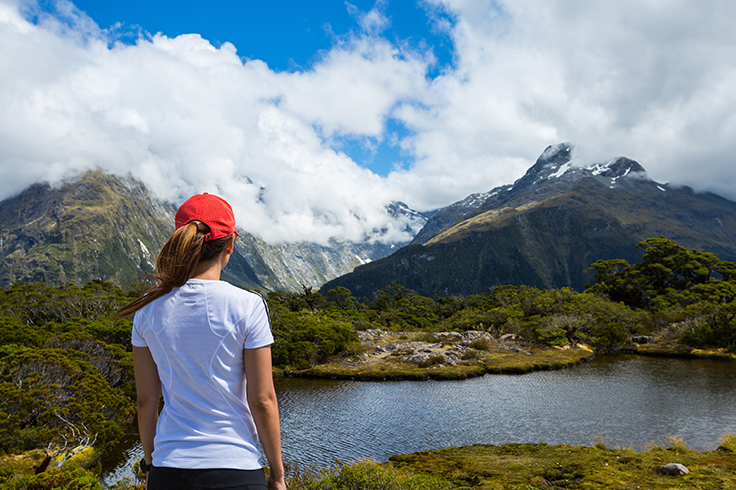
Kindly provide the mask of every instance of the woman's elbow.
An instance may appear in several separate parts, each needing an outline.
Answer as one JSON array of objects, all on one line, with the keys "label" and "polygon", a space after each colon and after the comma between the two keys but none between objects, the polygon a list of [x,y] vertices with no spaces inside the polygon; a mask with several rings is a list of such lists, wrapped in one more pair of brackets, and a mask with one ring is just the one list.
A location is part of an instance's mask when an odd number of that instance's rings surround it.
[{"label": "woman's elbow", "polygon": [[152,407],[158,407],[159,395],[157,394],[137,393],[137,405],[139,410],[140,410]]},{"label": "woman's elbow", "polygon": [[248,403],[252,412],[267,413],[277,409],[278,407],[277,401],[275,393],[266,393],[253,396],[248,396]]}]

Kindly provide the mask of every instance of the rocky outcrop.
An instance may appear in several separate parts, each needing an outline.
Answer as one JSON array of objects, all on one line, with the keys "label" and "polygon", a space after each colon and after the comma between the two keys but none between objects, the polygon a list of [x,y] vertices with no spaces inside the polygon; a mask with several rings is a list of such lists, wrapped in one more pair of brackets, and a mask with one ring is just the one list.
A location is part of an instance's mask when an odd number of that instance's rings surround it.
[{"label": "rocky outcrop", "polygon": [[685,466],[681,464],[677,463],[668,463],[659,467],[659,471],[663,474],[673,476],[677,476],[684,475],[689,473],[689,469]]},{"label": "rocky outcrop", "polygon": [[532,355],[509,342],[496,339],[487,332],[479,331],[427,333],[407,332],[392,332],[376,329],[357,331],[355,333],[367,349],[360,359],[363,363],[370,360],[390,358],[393,362],[405,362],[423,367],[438,366],[454,366],[462,360],[475,357],[478,351],[488,350],[491,346],[505,350]]}]

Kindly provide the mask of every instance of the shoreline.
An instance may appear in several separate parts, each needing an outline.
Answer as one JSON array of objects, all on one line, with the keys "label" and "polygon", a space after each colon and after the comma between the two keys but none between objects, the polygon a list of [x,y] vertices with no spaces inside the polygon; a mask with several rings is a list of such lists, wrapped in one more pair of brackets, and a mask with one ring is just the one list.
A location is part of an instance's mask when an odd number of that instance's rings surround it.
[{"label": "shoreline", "polygon": [[365,381],[416,380],[461,380],[491,374],[522,374],[535,371],[562,369],[579,365],[592,359],[594,355],[590,347],[580,344],[565,347],[531,346],[517,340],[515,336],[507,336],[497,339],[485,332],[479,331],[453,332],[389,332],[380,330],[356,331],[365,352],[355,356],[334,359],[330,362],[301,370],[282,369],[276,373],[280,376]]},{"label": "shoreline", "polygon": [[363,381],[426,380],[462,380],[492,374],[522,374],[539,371],[564,369],[577,366],[593,359],[592,353],[583,349],[570,349],[569,353],[561,354],[553,350],[546,350],[531,355],[529,359],[507,358],[494,359],[472,363],[449,366],[423,368],[398,364],[378,364],[363,366],[347,366],[336,364],[324,364],[300,371],[284,371],[283,377],[295,377]]},{"label": "shoreline", "polygon": [[636,346],[627,353],[651,357],[677,358],[690,359],[704,359],[724,361],[736,361],[736,354],[728,352],[727,350],[722,348],[716,349],[700,349],[678,344],[671,344],[654,343],[650,344],[642,344]]},{"label": "shoreline", "polygon": [[[426,338],[426,333],[389,332],[373,333],[369,341],[364,334],[361,340],[367,352],[356,358],[343,358],[302,370],[274,368],[274,377],[287,377],[359,381],[438,380],[462,380],[492,374],[525,374],[530,372],[571,368],[592,360],[596,357],[591,348],[582,344],[562,347],[530,346],[513,341],[495,339],[483,332],[470,331],[461,334],[454,332],[435,332],[436,339],[429,342],[414,340],[418,338]],[[679,344],[661,343],[635,344],[618,354],[655,357],[736,361],[736,355],[723,349],[697,349]],[[448,353],[458,354],[456,362],[447,363]],[[480,338],[482,349],[472,349],[472,344],[477,346]]]}]

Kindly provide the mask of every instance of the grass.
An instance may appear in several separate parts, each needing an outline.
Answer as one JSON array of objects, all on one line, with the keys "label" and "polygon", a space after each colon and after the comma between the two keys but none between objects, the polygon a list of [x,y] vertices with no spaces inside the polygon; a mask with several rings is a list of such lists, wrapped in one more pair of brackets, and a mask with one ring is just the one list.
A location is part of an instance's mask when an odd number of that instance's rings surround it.
[{"label": "grass", "polygon": [[[736,435],[723,436],[721,446],[713,451],[700,452],[692,450],[681,440],[669,439],[665,445],[651,444],[646,452],[637,452],[630,448],[608,449],[601,439],[592,447],[578,447],[562,445],[534,444],[477,445],[392,456],[389,461],[396,468],[445,479],[456,488],[491,490],[532,489],[669,489],[673,488],[694,489],[736,489],[736,453],[726,447],[736,446]],[[662,475],[658,469],[666,463],[681,463],[691,470],[689,474],[677,477]]]},{"label": "grass", "polygon": [[469,346],[471,348],[477,350],[487,351],[491,349],[491,342],[486,338],[478,338],[472,342]]},{"label": "grass", "polygon": [[335,490],[339,489],[360,490],[449,490],[454,487],[444,478],[425,474],[417,474],[410,470],[396,468],[390,463],[380,464],[366,459],[352,464],[345,464],[337,462],[327,469],[303,469],[298,466],[287,465],[287,487],[291,490]]}]

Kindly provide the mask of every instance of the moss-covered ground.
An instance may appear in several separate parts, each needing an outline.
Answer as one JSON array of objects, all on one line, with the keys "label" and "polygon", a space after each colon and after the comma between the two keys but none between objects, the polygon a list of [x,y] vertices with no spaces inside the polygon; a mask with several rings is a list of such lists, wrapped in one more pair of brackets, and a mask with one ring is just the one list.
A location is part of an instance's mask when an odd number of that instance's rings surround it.
[{"label": "moss-covered ground", "polygon": [[[609,449],[602,440],[592,447],[577,447],[562,445],[534,444],[476,445],[392,456],[388,462],[396,468],[445,479],[455,487],[490,490],[533,489],[621,489],[629,490],[646,489],[736,489],[736,456],[734,444],[736,435],[725,435],[718,449],[702,452],[692,450],[679,440],[670,440],[664,446],[653,444],[645,451],[637,452],[630,448]],[[688,475],[668,476],[659,471],[660,466],[669,463],[680,463],[689,469]]]},{"label": "moss-covered ground", "polygon": [[[337,463],[330,468],[305,470],[289,465],[289,490],[448,490],[452,488],[480,490],[645,489],[679,489],[724,490],[736,489],[736,435],[728,434],[722,437],[719,448],[707,451],[694,451],[678,439],[670,439],[664,445],[652,444],[638,452],[631,448],[607,448],[601,439],[592,447],[522,443],[498,445],[477,445],[447,448],[393,456],[385,463],[362,461],[349,464]],[[21,457],[4,457],[0,468],[0,488],[51,488],[102,489],[92,474],[73,464],[33,477],[27,464],[42,459],[42,453],[38,452]],[[687,467],[689,473],[678,476],[664,475],[659,466],[669,463],[678,463]],[[130,490],[143,488],[128,481],[113,485],[118,490]]]}]

